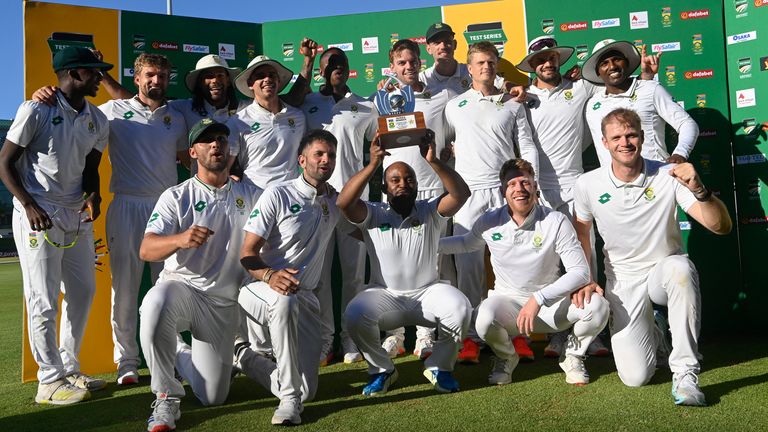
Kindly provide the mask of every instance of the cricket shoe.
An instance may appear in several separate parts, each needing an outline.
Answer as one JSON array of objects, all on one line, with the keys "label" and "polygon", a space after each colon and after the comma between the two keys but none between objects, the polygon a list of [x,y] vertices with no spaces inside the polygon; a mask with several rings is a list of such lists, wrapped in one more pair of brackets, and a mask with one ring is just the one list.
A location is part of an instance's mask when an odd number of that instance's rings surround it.
[{"label": "cricket shoe", "polygon": [[518,364],[520,359],[519,355],[516,355],[512,358],[507,360],[494,356],[492,358],[492,367],[491,372],[488,377],[489,384],[494,385],[504,385],[512,382],[511,375]]},{"label": "cricket shoe", "polygon": [[565,331],[552,334],[549,343],[545,348],[544,351],[544,356],[550,358],[559,358],[564,352],[567,341],[567,336],[569,331]]},{"label": "cricket shoe", "polygon": [[124,370],[119,370],[118,375],[116,380],[117,384],[122,386],[125,385],[134,385],[139,383],[139,375],[137,369],[126,369]]},{"label": "cricket shoe", "polygon": [[343,362],[346,364],[350,364],[358,362],[363,361],[363,357],[354,343],[350,338],[344,338],[342,341],[342,349],[344,353]]},{"label": "cricket shoe", "polygon": [[690,370],[682,373],[674,373],[672,383],[672,395],[676,405],[687,406],[707,406],[705,397],[698,384],[698,375],[694,372]]},{"label": "cricket shoe", "polygon": [[432,354],[434,346],[434,342],[433,337],[430,335],[428,336],[419,337],[416,341],[414,349],[413,354],[421,360],[425,360]]},{"label": "cricket shoe", "polygon": [[463,364],[478,364],[480,355],[480,348],[477,342],[476,342],[470,338],[465,338],[463,342],[462,348],[458,354],[457,361]]},{"label": "cricket shoe", "polygon": [[604,345],[600,337],[601,336],[596,336],[593,340],[588,347],[587,352],[588,356],[599,357],[607,357],[611,355],[611,350]]},{"label": "cricket shoe", "polygon": [[400,335],[391,335],[386,338],[382,344],[382,347],[387,353],[390,358],[394,358],[401,355],[405,353],[404,342],[404,336]]},{"label": "cricket shoe", "polygon": [[372,375],[367,385],[363,389],[362,395],[373,396],[386,393],[391,385],[395,383],[398,377],[398,373],[396,369],[391,372],[383,372]]},{"label": "cricket shoe", "polygon": [[459,385],[450,371],[440,371],[433,369],[425,369],[423,374],[433,386],[436,391],[443,393],[451,393],[460,391]]},{"label": "cricket shoe", "polygon": [[160,432],[173,431],[176,427],[175,422],[179,420],[181,416],[180,407],[180,398],[169,397],[164,393],[158,393],[156,400],[152,403],[153,413],[149,418],[147,424],[147,432]]},{"label": "cricket shoe", "polygon": [[39,404],[68,405],[83,401],[90,399],[91,395],[89,391],[70,384],[68,380],[64,379],[60,379],[48,384],[39,384],[37,393],[35,397],[35,402]]},{"label": "cricket shoe", "polygon": [[533,352],[529,345],[525,336],[517,336],[512,339],[513,346],[521,361],[526,362],[530,362],[534,361],[535,357]]},{"label": "cricket shoe", "polygon": [[74,373],[66,377],[67,381],[74,386],[86,390],[91,391],[95,391],[103,389],[107,386],[106,380],[96,378],[80,373]]},{"label": "cricket shoe", "polygon": [[562,356],[559,365],[566,375],[566,382],[578,386],[583,386],[589,384],[589,375],[584,365],[583,357],[574,355],[567,354]]},{"label": "cricket shoe", "polygon": [[281,400],[279,405],[272,417],[271,424],[288,426],[301,424],[301,419],[300,415],[303,410],[303,406],[300,402],[293,399],[289,399],[287,400]]}]

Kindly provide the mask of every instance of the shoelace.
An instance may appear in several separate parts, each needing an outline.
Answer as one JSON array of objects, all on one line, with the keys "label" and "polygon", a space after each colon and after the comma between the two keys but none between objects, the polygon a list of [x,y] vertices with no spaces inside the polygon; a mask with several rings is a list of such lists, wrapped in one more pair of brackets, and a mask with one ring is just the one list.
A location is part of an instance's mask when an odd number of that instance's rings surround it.
[{"label": "shoelace", "polygon": [[683,385],[686,380],[687,376],[694,385],[698,386],[698,377],[694,372],[689,370],[689,371],[684,372],[677,382],[677,386],[679,387]]},{"label": "shoelace", "polygon": [[156,399],[152,404],[151,407],[157,414],[165,414],[172,415],[173,411],[173,401],[166,397]]},{"label": "shoelace", "polygon": [[492,373],[506,373],[506,368],[507,362],[497,357],[493,357],[492,362]]}]

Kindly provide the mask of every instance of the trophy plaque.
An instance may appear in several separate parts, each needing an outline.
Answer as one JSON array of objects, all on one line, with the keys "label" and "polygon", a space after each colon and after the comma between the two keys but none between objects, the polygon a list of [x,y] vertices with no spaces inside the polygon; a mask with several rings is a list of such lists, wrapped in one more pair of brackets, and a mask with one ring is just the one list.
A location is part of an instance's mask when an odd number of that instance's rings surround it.
[{"label": "trophy plaque", "polygon": [[[409,85],[405,85],[394,76],[390,76],[375,96],[376,107],[381,115],[378,119],[378,129],[381,149],[388,149],[411,146],[417,146],[422,143],[422,139],[427,133],[423,112],[414,112],[415,102],[413,90]],[[394,81],[399,84],[391,91],[387,91],[387,87]]]}]

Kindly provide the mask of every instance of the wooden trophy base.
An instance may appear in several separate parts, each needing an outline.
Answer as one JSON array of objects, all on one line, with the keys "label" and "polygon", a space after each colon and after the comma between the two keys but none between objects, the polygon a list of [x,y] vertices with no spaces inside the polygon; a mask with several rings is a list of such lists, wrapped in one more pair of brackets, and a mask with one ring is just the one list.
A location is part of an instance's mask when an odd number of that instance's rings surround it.
[{"label": "wooden trophy base", "polygon": [[424,116],[422,112],[413,112],[409,113],[381,116],[378,119],[378,130],[380,138],[380,145],[383,150],[410,146],[419,146],[422,142],[422,138],[426,136],[427,132]]}]

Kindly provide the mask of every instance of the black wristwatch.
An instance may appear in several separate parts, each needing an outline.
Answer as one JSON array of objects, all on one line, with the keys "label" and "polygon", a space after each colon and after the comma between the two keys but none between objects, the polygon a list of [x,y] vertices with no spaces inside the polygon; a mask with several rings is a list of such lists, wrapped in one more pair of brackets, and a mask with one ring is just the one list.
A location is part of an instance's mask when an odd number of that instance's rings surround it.
[{"label": "black wristwatch", "polygon": [[708,188],[705,186],[702,187],[703,191],[704,192],[694,193],[694,196],[698,201],[703,202],[709,201],[712,195],[712,190]]}]

